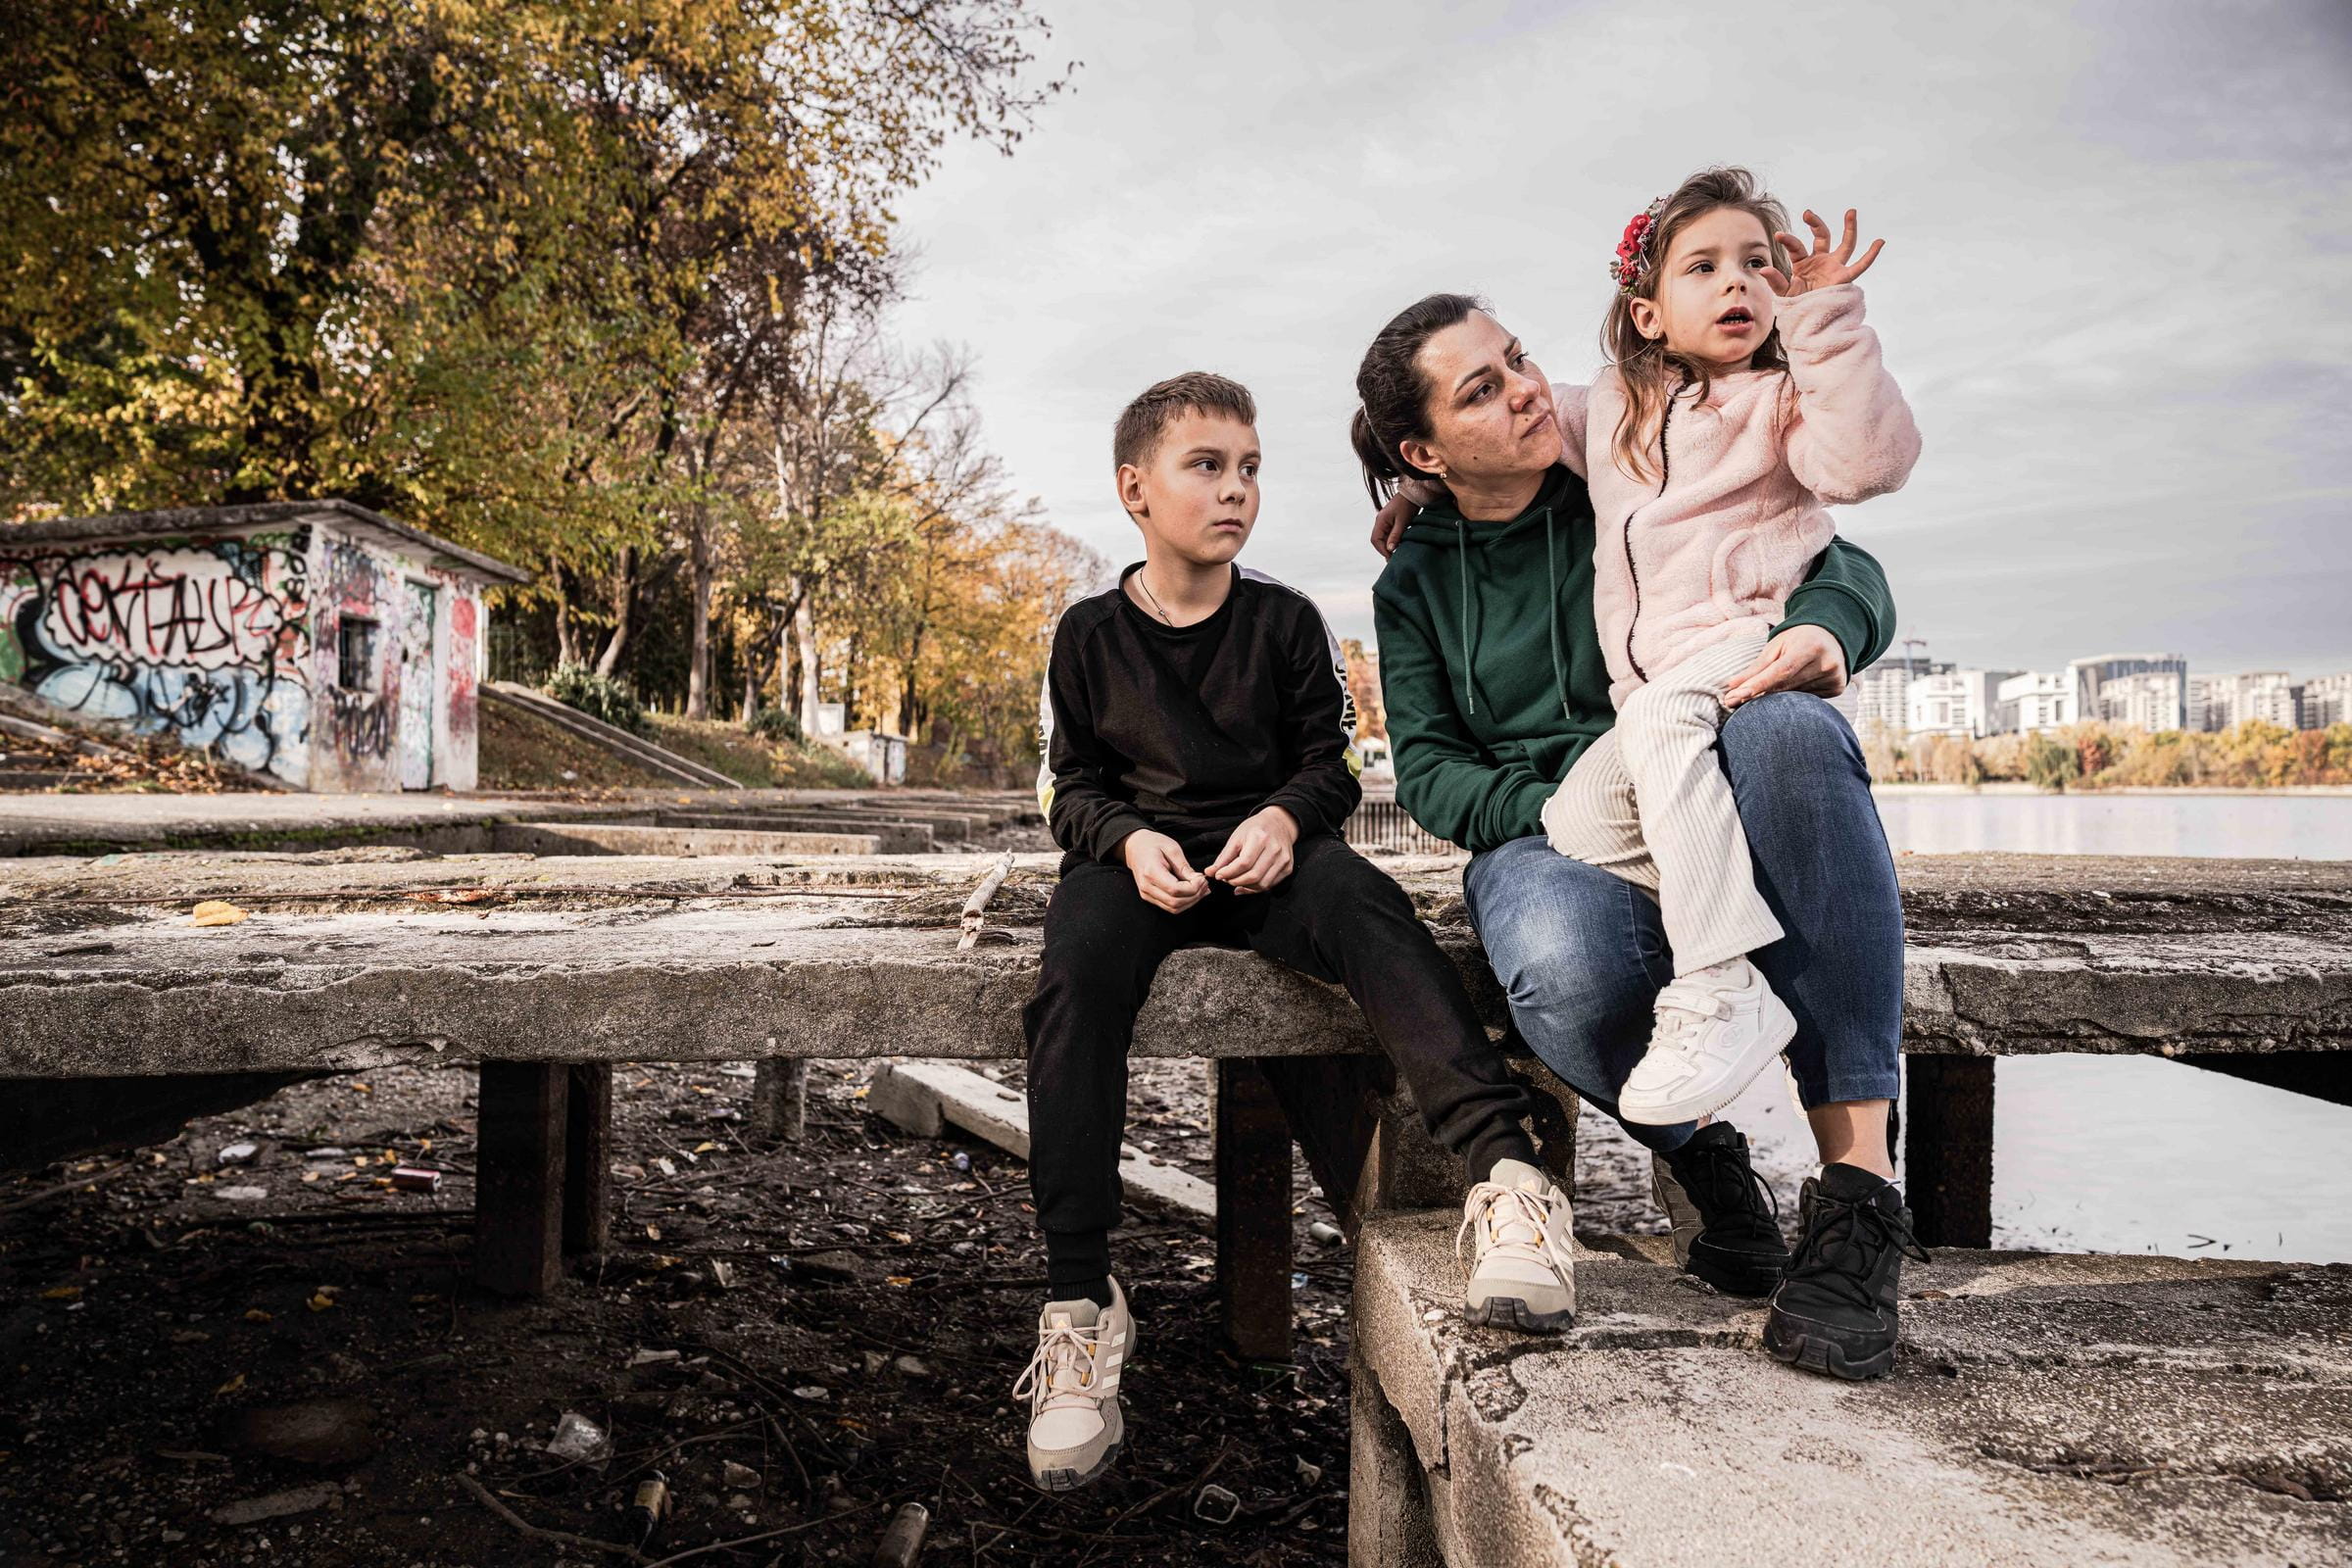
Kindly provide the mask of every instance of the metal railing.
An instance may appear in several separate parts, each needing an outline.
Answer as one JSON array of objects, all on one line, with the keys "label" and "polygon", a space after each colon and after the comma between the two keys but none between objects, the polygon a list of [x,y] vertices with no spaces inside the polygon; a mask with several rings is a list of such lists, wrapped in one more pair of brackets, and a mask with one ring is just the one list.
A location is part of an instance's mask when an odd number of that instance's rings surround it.
[{"label": "metal railing", "polygon": [[1452,854],[1454,846],[1423,829],[1400,808],[1393,796],[1365,796],[1346,824],[1346,842],[1358,849],[1400,854]]}]

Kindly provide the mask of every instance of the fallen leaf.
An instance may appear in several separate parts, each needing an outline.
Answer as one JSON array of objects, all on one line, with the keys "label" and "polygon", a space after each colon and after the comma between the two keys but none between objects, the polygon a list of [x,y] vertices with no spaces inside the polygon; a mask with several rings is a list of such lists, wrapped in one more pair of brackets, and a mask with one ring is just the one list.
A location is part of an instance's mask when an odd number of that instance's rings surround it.
[{"label": "fallen leaf", "polygon": [[71,1300],[78,1298],[81,1294],[81,1286],[61,1286],[42,1292],[42,1298],[53,1300]]},{"label": "fallen leaf", "polygon": [[192,925],[199,927],[212,927],[232,925],[248,918],[251,912],[224,901],[208,900],[198,903],[192,910]]},{"label": "fallen leaf", "polygon": [[335,1307],[337,1303],[331,1296],[321,1292],[311,1297],[306,1303],[313,1312],[320,1312]]},{"label": "fallen leaf", "polygon": [[719,1147],[714,1143],[706,1141],[697,1145],[693,1152],[698,1154],[713,1151]]},{"label": "fallen leaf", "polygon": [[237,1392],[244,1387],[246,1379],[244,1374],[239,1373],[216,1389],[216,1396],[223,1396]]},{"label": "fallen leaf", "polygon": [[910,1286],[913,1282],[910,1276],[887,1276],[885,1283],[893,1287],[905,1288]]},{"label": "fallen leaf", "polygon": [[258,1308],[249,1308],[244,1315],[246,1321],[258,1323],[266,1323],[273,1320],[273,1315],[266,1310]]}]

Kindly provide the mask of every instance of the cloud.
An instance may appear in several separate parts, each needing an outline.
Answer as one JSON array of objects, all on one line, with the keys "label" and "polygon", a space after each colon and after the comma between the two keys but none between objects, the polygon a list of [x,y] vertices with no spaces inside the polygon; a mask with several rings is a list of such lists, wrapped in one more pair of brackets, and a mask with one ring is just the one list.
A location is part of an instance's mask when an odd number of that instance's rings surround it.
[{"label": "cloud", "polygon": [[1589,373],[1608,287],[1602,266],[1627,216],[1695,166],[1744,161],[1796,206],[1854,207],[1889,247],[1868,283],[1872,316],[1926,432],[1927,452],[1909,487],[1839,519],[1889,567],[1906,626],[1943,658],[2042,668],[2110,643],[2178,646],[2199,667],[2352,668],[2347,494],[2352,488],[2352,315],[2340,307],[2352,232],[2352,11],[2339,5],[1996,4],[1965,8],[1610,4],[1574,7],[1297,4],[1250,9],[1047,0],[1054,54],[1085,66],[1011,159],[962,148],[903,207],[905,235],[926,258],[898,330],[973,347],[991,439],[1054,522],[1120,561],[1139,550],[1109,492],[1108,424],[1134,390],[1183,368],[1223,369],[1258,393],[1267,457],[1264,516],[1250,562],[1317,595],[1343,635],[1370,635],[1368,508],[1344,440],[1354,366],[1375,327],[1405,303],[1437,287],[1482,291],[1556,377]]}]

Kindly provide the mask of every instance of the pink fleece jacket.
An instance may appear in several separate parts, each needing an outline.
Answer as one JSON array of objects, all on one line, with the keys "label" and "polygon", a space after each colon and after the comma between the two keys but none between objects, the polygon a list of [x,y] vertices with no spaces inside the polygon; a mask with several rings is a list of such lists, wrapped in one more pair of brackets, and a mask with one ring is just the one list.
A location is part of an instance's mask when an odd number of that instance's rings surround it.
[{"label": "pink fleece jacket", "polygon": [[1552,390],[1567,462],[1588,479],[1596,521],[1594,611],[1617,707],[1655,674],[1746,627],[1770,628],[1836,528],[1825,505],[1854,503],[1899,488],[1917,461],[1921,441],[1909,409],[1884,364],[1857,285],[1812,290],[1781,303],[1776,318],[1790,371],[1749,371],[1715,377],[1703,408],[1690,388],[1673,399],[1664,433],[1666,479],[1633,477],[1619,467],[1611,449],[1627,394],[1615,367],[1603,368],[1591,387],[1556,385]]}]

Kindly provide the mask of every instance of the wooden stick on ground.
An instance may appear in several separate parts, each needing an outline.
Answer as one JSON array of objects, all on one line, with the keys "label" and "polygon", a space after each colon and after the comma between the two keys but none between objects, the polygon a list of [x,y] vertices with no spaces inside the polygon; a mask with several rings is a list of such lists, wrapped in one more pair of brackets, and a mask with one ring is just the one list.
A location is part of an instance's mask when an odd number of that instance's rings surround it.
[{"label": "wooden stick on ground", "polygon": [[550,1530],[530,1524],[501,1501],[484,1486],[470,1475],[458,1473],[453,1478],[488,1508],[515,1529],[527,1536],[568,1546],[622,1556],[633,1562],[644,1563],[649,1560],[642,1552],[626,1544],[602,1541],[569,1533]]},{"label": "wooden stick on ground", "polygon": [[1012,852],[1005,851],[964,905],[960,917],[962,933],[958,943],[958,951],[969,951],[976,945],[983,926],[983,911],[1011,870],[1014,858]]}]

